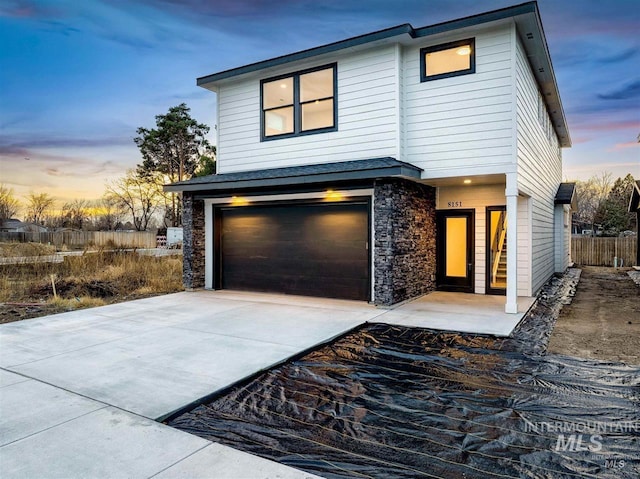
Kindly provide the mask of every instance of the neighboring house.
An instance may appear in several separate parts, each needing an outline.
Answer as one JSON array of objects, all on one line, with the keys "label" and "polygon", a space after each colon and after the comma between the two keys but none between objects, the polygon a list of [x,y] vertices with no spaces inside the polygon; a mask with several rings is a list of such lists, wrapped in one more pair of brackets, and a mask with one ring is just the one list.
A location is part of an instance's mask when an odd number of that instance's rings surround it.
[{"label": "neighboring house", "polygon": [[34,223],[24,222],[17,219],[6,219],[1,221],[0,222],[0,231],[4,232],[15,233],[40,233],[48,231],[46,227]]},{"label": "neighboring house", "polygon": [[169,185],[164,189],[184,193],[184,280],[186,288],[226,288],[365,300],[387,306],[439,289],[482,294],[506,294],[506,312],[517,312],[517,296],[533,296],[554,272],[563,272],[570,260],[570,231],[574,186],[561,184],[562,169],[561,148],[570,146],[570,138],[536,2],[532,2],[418,29],[407,24],[202,77],[197,84],[217,93],[217,174]]},{"label": "neighboring house", "polygon": [[637,244],[636,259],[636,265],[640,266],[640,179],[635,182],[634,188],[631,195],[629,207],[629,212],[635,212],[637,220],[636,223],[637,228],[636,229]]}]

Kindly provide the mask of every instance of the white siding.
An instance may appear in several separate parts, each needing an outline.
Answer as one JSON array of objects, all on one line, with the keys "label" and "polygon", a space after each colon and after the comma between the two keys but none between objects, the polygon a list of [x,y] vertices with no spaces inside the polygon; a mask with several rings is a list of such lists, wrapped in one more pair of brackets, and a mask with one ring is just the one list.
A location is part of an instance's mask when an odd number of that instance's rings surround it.
[{"label": "white siding", "polygon": [[[404,101],[405,148],[402,160],[417,165],[425,170],[422,178],[449,177],[463,175],[502,173],[515,170],[512,100],[512,35],[511,24],[483,31],[474,34],[464,33],[418,44],[404,50]],[[420,48],[474,36],[476,47],[476,73],[420,83]]]},{"label": "white siding", "polygon": [[516,47],[517,134],[518,188],[531,196],[532,222],[531,226],[532,254],[532,289],[535,294],[555,271],[554,244],[554,198],[561,180],[562,167],[557,140],[553,131],[548,136],[547,129],[542,126],[549,121],[546,108],[543,112],[543,122],[539,120],[539,109],[538,89],[522,46],[518,40]]},{"label": "white siding", "polygon": [[533,296],[531,284],[532,269],[531,260],[531,223],[532,213],[530,205],[532,199],[520,196],[518,199],[518,256],[517,266],[518,276],[518,296]]},{"label": "white siding", "polygon": [[562,273],[567,269],[571,260],[571,218],[570,205],[555,205],[555,230],[554,234],[555,240],[555,272]]},{"label": "white siding", "polygon": [[[220,173],[372,158],[389,156],[398,158],[399,99],[398,76],[399,55],[396,46],[392,45],[354,54],[345,54],[332,60],[337,61],[338,119],[338,131],[260,142],[260,79],[239,81],[221,87],[218,94],[219,116],[218,164]],[[329,63],[326,61],[302,66],[290,66],[282,74]]]}]

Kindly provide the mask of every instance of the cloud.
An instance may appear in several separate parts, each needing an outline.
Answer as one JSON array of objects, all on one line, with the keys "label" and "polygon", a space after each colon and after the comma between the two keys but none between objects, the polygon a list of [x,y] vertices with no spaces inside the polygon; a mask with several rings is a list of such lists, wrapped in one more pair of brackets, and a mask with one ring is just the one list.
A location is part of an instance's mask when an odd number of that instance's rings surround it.
[{"label": "cloud", "polygon": [[0,17],[25,19],[34,18],[44,18],[56,12],[56,9],[42,5],[38,2],[29,0],[4,0],[0,5]]},{"label": "cloud", "polygon": [[615,144],[614,147],[606,151],[612,151],[610,152],[624,150],[630,148],[636,148],[640,147],[640,143],[636,141],[630,141],[632,142],[619,143]]},{"label": "cloud", "polygon": [[65,22],[59,21],[55,21],[49,20],[51,21],[43,21],[44,24],[49,26],[51,30],[61,33],[66,36],[71,36],[69,35],[75,34],[82,33],[82,30],[71,25]]},{"label": "cloud", "polygon": [[[565,67],[576,66],[583,68],[589,66],[594,67],[611,66],[627,62],[640,54],[640,48],[637,46],[628,46],[629,42],[636,42],[631,39],[622,41],[612,38],[601,38],[596,41],[590,39],[585,41],[581,39],[574,39],[565,42],[558,48],[552,51],[555,66]],[[585,56],[584,52],[590,52]]]},{"label": "cloud", "polygon": [[636,131],[640,131],[640,122],[633,120],[614,120],[600,121],[595,123],[591,120],[587,122],[576,122],[576,124],[572,126],[572,130],[574,130],[604,132],[627,131],[627,130]]},{"label": "cloud", "polygon": [[[565,111],[572,117],[569,123],[573,123],[573,119],[580,115],[589,115],[593,114],[602,115],[608,113],[614,113],[617,115],[621,115],[627,113],[631,116],[637,116],[637,108],[636,104],[607,101],[614,98],[601,98],[599,94],[595,94],[595,98],[587,99],[569,107]],[[598,121],[602,121],[602,117],[595,119]]]},{"label": "cloud", "polygon": [[[598,94],[597,97],[604,100],[625,100],[640,97],[640,79],[639,79],[627,84],[620,88],[609,93],[602,94]],[[637,109],[637,105],[633,107]]]},{"label": "cloud", "polygon": [[596,58],[595,61],[604,64],[612,64],[626,61],[634,57],[639,53],[639,49],[634,47],[608,56],[604,56],[600,58]]},{"label": "cloud", "polygon": [[0,154],[13,154],[14,151],[23,152],[27,149],[44,148],[74,148],[126,146],[132,145],[132,138],[128,136],[86,138],[65,137],[61,137],[54,135],[48,136],[41,132],[39,135],[26,138],[23,136],[12,137],[7,135],[0,135]]}]

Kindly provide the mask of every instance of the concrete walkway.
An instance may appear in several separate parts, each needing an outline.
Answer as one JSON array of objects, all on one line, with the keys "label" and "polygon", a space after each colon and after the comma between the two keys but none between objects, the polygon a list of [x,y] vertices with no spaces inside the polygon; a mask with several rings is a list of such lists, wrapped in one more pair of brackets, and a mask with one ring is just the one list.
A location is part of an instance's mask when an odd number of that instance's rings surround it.
[{"label": "concrete walkway", "polygon": [[505,296],[466,294],[460,293],[436,291],[401,306],[372,321],[411,327],[415,327],[471,333],[485,334],[499,336],[509,336],[514,329],[534,303],[535,297],[518,297],[518,314],[511,314],[505,313]]},{"label": "concrete walkway", "polygon": [[[180,432],[155,421],[192,402],[369,321],[454,329],[460,324],[460,312],[452,313],[437,295],[406,304],[394,310],[383,310],[362,302],[251,293],[201,291],[163,296],[0,325],[0,476],[4,478],[178,478],[308,478],[312,475]],[[497,328],[489,316],[472,316],[483,308],[474,307],[473,299],[486,298],[468,295],[467,312],[477,333]],[[512,316],[497,329],[509,333],[520,319]]]}]

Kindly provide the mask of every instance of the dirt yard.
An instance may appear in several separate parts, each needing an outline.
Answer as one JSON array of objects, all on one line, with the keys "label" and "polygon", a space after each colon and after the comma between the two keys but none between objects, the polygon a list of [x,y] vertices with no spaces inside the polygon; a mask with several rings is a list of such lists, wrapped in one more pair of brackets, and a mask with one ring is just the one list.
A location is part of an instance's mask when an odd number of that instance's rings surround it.
[{"label": "dirt yard", "polygon": [[548,350],[551,353],[561,354],[593,359],[621,361],[630,364],[640,364],[640,286],[636,285],[627,273],[627,269],[616,269],[608,267],[595,267],[587,266],[582,268],[582,272],[575,296],[571,304],[564,307],[561,311],[551,337]]}]

